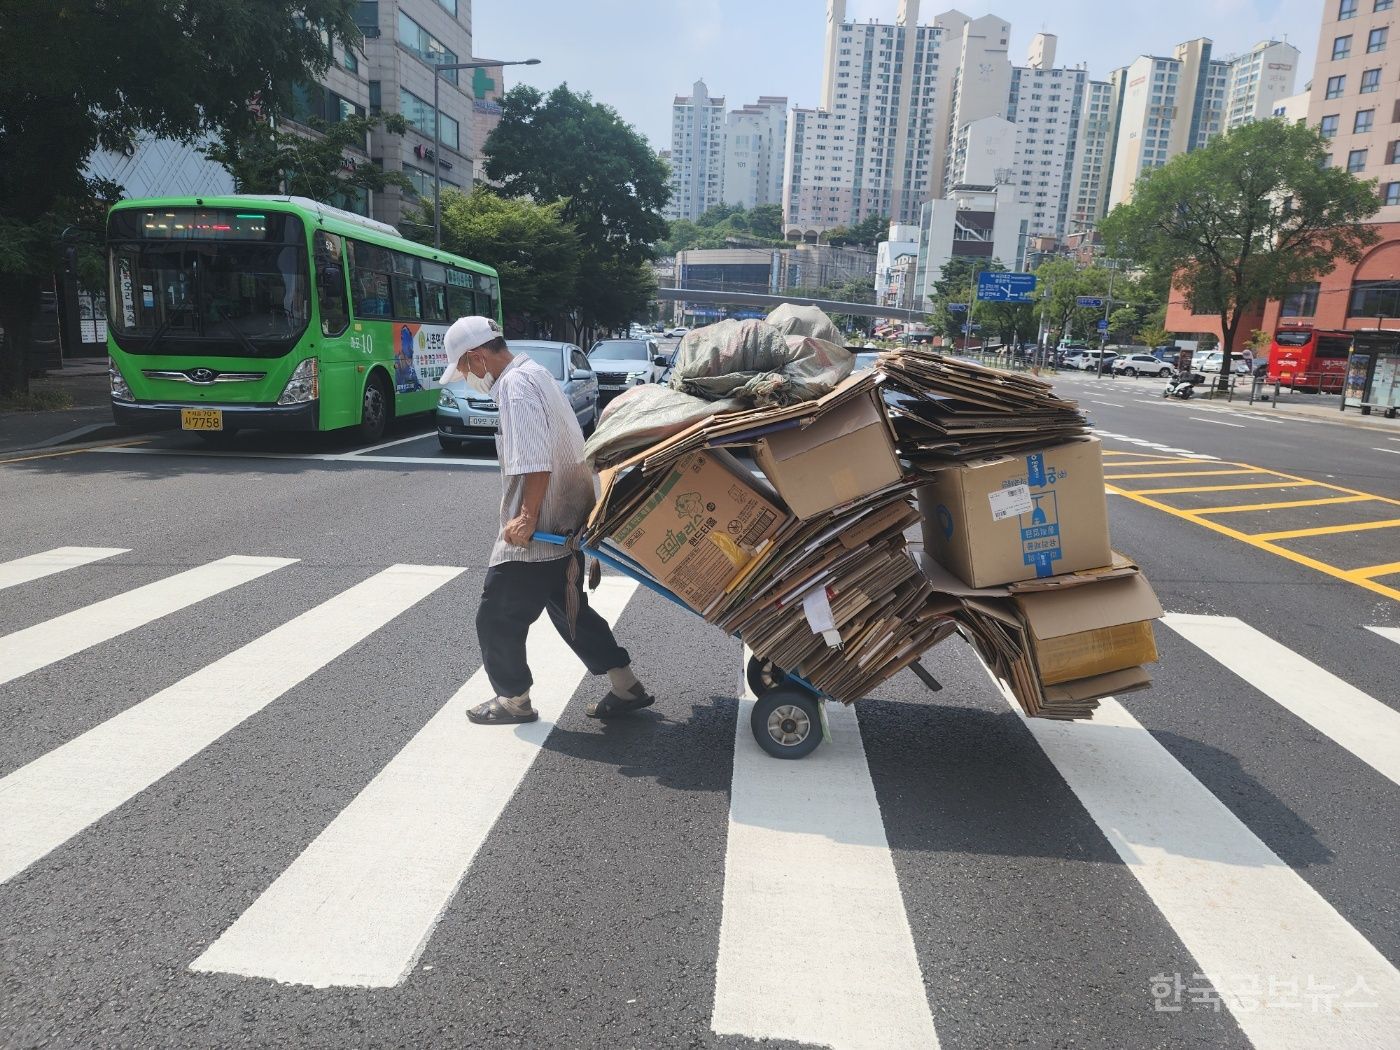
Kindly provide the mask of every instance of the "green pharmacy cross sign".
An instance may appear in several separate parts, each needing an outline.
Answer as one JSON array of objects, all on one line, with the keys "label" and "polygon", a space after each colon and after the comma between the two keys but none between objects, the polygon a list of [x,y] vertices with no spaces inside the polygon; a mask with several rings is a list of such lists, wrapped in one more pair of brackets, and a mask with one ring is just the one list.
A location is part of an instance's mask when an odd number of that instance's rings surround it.
[{"label": "green pharmacy cross sign", "polygon": [[476,99],[486,99],[489,93],[497,88],[495,79],[487,75],[485,68],[478,67],[474,71],[472,85],[473,94]]}]

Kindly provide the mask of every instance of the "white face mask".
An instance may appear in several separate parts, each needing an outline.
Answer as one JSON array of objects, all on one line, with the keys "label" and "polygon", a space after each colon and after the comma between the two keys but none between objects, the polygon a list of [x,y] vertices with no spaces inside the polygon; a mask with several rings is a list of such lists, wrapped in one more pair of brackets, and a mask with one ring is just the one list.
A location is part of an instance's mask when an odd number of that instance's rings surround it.
[{"label": "white face mask", "polygon": [[495,384],[495,378],[488,373],[483,376],[478,376],[469,371],[465,378],[466,385],[475,392],[484,396],[489,394]]}]

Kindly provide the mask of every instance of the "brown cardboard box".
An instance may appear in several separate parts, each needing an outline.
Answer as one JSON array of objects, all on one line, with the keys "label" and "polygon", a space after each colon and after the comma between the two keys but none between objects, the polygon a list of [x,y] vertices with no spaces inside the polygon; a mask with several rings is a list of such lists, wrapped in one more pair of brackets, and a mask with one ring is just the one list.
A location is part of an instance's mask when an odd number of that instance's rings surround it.
[{"label": "brown cardboard box", "polygon": [[804,520],[878,491],[901,480],[902,472],[878,387],[867,394],[850,399],[817,415],[809,425],[775,431],[756,442],[753,459],[797,517]]},{"label": "brown cardboard box", "polygon": [[1060,685],[1128,669],[1158,660],[1150,621],[1162,616],[1162,609],[1148,581],[1140,574],[1114,579],[1104,579],[1090,585],[1016,595],[1014,600],[1028,626],[1043,686]]},{"label": "brown cardboard box", "polygon": [[982,588],[1109,565],[1111,560],[1100,442],[1094,438],[1085,438],[1029,453],[984,458],[938,471],[933,481],[918,491],[925,547],[929,554],[973,587]]},{"label": "brown cardboard box", "polygon": [[615,546],[694,609],[703,611],[752,558],[756,549],[789,518],[784,508],[761,491],[757,480],[724,451],[707,449],[688,454],[671,465],[641,505],[612,530],[609,538]]}]

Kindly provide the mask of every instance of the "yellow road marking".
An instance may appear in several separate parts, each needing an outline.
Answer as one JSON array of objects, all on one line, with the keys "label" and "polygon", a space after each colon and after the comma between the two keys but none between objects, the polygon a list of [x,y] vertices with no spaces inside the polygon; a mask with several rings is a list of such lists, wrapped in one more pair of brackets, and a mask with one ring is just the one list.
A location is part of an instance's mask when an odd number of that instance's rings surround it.
[{"label": "yellow road marking", "polygon": [[1266,533],[1252,534],[1255,540],[1273,540],[1297,538],[1387,528],[1400,527],[1400,518],[1387,520],[1334,525]]},{"label": "yellow road marking", "polygon": [[1342,504],[1372,500],[1377,497],[1357,494],[1339,497],[1331,497],[1314,499],[1202,508],[1194,508],[1190,511],[1193,515],[1222,514],[1317,506],[1333,504]]},{"label": "yellow road marking", "polygon": [[1155,472],[1149,472],[1118,474],[1105,474],[1105,480],[1113,480],[1143,478],[1159,478],[1232,475],[1259,473],[1253,469],[1228,469],[1226,470],[1189,471]]},{"label": "yellow road marking", "polygon": [[1369,581],[1373,578],[1393,574],[1400,574],[1400,561],[1388,564],[1365,567],[1353,570],[1345,574],[1347,578],[1351,579],[1355,582]]},{"label": "yellow road marking", "polygon": [[79,453],[116,447],[127,447],[144,444],[150,439],[120,443],[108,443],[100,445],[80,447],[36,454],[8,459],[0,461],[0,465],[71,455]]},{"label": "yellow road marking", "polygon": [[[1183,511],[1130,490],[1107,486],[1114,489],[1119,494],[1142,504],[1194,523],[1208,529],[1333,577],[1400,602],[1400,589],[1386,586],[1366,577],[1356,575],[1357,571],[1366,572],[1370,570],[1344,570],[1249,535],[1219,523],[1200,517],[1198,512]],[[1400,565],[1396,565],[1393,571],[1400,571]],[[1383,571],[1375,575],[1385,575]]]},{"label": "yellow road marking", "polygon": [[1320,484],[1309,481],[1279,481],[1272,482],[1226,485],[1163,488],[1128,490],[1135,493],[1147,495],[1179,494],[1186,493],[1246,490],[1272,488],[1295,487]]}]

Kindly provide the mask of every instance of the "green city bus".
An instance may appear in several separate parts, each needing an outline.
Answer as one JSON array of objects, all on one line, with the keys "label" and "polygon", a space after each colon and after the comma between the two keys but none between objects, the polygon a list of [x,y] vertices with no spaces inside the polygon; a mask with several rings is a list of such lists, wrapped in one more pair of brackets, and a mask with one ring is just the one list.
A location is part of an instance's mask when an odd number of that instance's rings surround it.
[{"label": "green city bus", "polygon": [[108,337],[114,421],[148,429],[176,428],[222,438],[244,428],[318,432],[353,427],[366,442],[378,440],[393,416],[432,411],[439,397],[436,384],[447,364],[442,342],[447,327],[456,317],[479,313],[501,321],[499,279],[493,268],[409,241],[386,224],[302,198],[235,195],[124,201],[110,209],[107,226],[110,281]]}]

